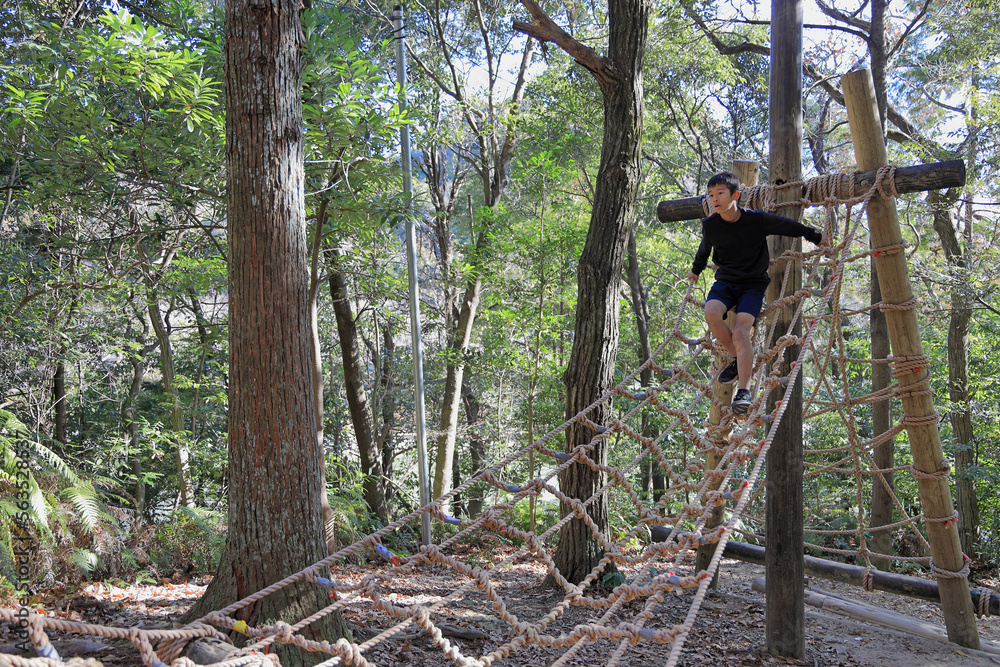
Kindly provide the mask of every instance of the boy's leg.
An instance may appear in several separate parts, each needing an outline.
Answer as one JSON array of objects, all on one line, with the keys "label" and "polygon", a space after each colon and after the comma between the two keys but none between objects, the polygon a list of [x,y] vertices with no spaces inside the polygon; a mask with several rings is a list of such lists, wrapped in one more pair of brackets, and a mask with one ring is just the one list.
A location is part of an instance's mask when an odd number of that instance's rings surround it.
[{"label": "boy's leg", "polygon": [[727,313],[728,307],[724,302],[715,299],[711,299],[706,302],[704,310],[706,322],[712,334],[718,343],[721,345],[735,358],[737,357],[737,348],[734,344],[733,334],[723,320],[723,316]]},{"label": "boy's leg", "polygon": [[752,369],[754,356],[751,335],[756,316],[745,312],[736,313],[734,328],[732,334],[733,343],[736,351],[738,374],[738,389],[748,389],[752,378]]}]

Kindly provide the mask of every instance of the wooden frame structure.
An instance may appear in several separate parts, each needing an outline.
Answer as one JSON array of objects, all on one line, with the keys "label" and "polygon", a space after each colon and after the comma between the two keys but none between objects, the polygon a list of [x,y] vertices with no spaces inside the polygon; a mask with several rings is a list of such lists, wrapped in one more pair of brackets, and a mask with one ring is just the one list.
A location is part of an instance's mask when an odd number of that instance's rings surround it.
[{"label": "wooden frame structure", "polygon": [[[886,311],[892,350],[897,362],[896,376],[902,390],[901,397],[921,502],[927,522],[932,561],[950,642],[977,650],[981,647],[967,575],[966,556],[962,553],[947,476],[948,467],[942,449],[928,380],[929,374],[921,342],[904,252],[879,252],[874,259]],[[767,458],[767,601],[766,622],[767,650],[773,656],[800,660],[805,657],[804,564],[802,512],[802,408],[801,388],[789,402]],[[771,152],[770,179],[774,186],[801,180],[802,127],[801,122],[801,0],[776,0],[772,5],[772,53],[770,91]],[[860,69],[841,78],[858,168],[873,173],[888,161],[870,71]],[[898,168],[897,193],[964,185],[965,163],[953,162]],[[903,243],[893,198],[874,197],[867,207],[873,249],[896,247]],[[699,198],[661,202],[656,211],[661,223],[704,217]],[[801,265],[797,258],[791,273],[796,283],[788,290],[793,293],[801,282]],[[803,193],[782,190],[782,201],[796,201]],[[873,182],[875,173],[856,174],[856,183]],[[787,330],[790,322],[779,322],[775,329],[779,336]],[[778,243],[771,248],[773,257],[787,249]],[[796,356],[794,351],[786,357],[786,366]],[[798,213],[786,210],[785,214],[795,218]]]}]

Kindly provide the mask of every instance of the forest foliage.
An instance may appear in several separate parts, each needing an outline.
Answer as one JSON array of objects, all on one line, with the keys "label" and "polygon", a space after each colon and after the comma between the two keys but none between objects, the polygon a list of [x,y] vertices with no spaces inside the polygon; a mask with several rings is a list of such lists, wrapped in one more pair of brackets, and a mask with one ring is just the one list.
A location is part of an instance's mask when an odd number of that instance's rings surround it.
[{"label": "forest foliage", "polygon": [[[31,0],[0,8],[0,321],[0,574],[12,581],[17,461],[30,459],[30,532],[43,548],[32,574],[39,582],[211,570],[222,549],[227,487],[227,285],[221,8],[199,0],[149,0],[124,7]],[[557,48],[529,51],[522,102],[512,102],[526,38],[510,28],[521,5],[452,1],[410,8],[410,106],[402,109],[395,79],[392,24],[375,4],[314,2],[303,14],[306,201],[322,375],[327,482],[336,541],[352,541],[417,504],[412,374],[403,232],[406,214],[416,216],[429,441],[437,439],[448,368],[463,367],[451,486],[564,421],[564,382],[576,307],[576,269],[590,217],[602,133],[601,92],[586,70]],[[962,158],[968,167],[967,186],[931,197],[907,194],[899,203],[938,405],[948,456],[967,455],[955,476],[970,483],[979,512],[974,555],[990,562],[1000,557],[1000,402],[1000,293],[995,267],[1000,243],[1000,131],[1000,21],[987,1],[889,2],[886,131],[894,165]],[[738,158],[759,160],[767,180],[767,27],[755,4],[706,2],[658,6],[651,21],[645,68],[645,128],[636,245],[653,346],[670,336],[697,241],[697,222],[661,225],[654,216],[658,201],[701,194],[708,177]],[[836,77],[870,62],[866,4],[818,1],[808,12],[823,26],[806,30],[805,175],[854,170],[845,110],[836,94]],[[351,413],[336,310],[338,303],[350,305],[377,459],[366,471]],[[552,16],[579,40],[600,42],[607,20],[604,7],[550,3]],[[958,311],[968,314],[967,394],[957,402],[949,392],[949,329]],[[641,363],[634,304],[627,286],[623,291],[618,379]],[[405,124],[415,136],[413,208],[402,194],[397,132]],[[477,283],[482,297],[466,347],[452,344],[463,293]],[[820,478],[806,493],[815,507],[840,505],[844,489]],[[453,502],[452,514],[474,513],[493,491],[474,487]],[[973,437],[956,439],[950,415],[969,415]],[[373,482],[384,490],[386,516],[365,504]],[[912,480],[898,478],[905,504],[918,503]],[[866,278],[857,277],[850,290],[861,304],[868,300]],[[857,327],[850,343],[863,352],[869,343],[866,327]],[[537,521],[551,524],[559,508],[542,503]],[[333,299],[333,277],[347,289],[346,302]],[[943,205],[952,235],[934,222]],[[512,482],[538,472],[507,470]],[[510,162],[493,161],[510,141]],[[649,473],[635,483],[652,494]],[[632,507],[612,507],[627,523]]]}]

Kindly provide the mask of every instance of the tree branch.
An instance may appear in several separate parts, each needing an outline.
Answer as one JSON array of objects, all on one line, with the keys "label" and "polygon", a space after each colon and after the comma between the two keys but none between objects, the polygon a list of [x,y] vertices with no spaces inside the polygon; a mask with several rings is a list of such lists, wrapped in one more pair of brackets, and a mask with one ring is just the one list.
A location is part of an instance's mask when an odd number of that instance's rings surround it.
[{"label": "tree branch", "polygon": [[891,57],[900,49],[907,38],[911,33],[925,18],[932,0],[925,0],[924,4],[912,21],[908,24],[906,28],[889,51],[888,56]]},{"label": "tree branch", "polygon": [[698,26],[721,55],[735,55],[747,52],[755,53],[766,56],[770,56],[770,48],[766,46],[744,41],[736,45],[727,45],[712,31],[701,17],[690,7],[685,5],[685,12]]},{"label": "tree branch", "polygon": [[[816,0],[816,4],[824,14],[831,18],[842,22],[857,28],[867,34],[871,32],[871,26],[870,22],[860,19],[853,15],[848,15],[820,0]],[[867,35],[865,39],[867,42]]]},{"label": "tree branch", "polygon": [[514,30],[533,37],[541,42],[550,42],[557,45],[593,74],[602,88],[617,82],[619,78],[616,68],[611,61],[601,56],[593,49],[582,44],[555,23],[540,7],[534,0],[519,0],[534,19],[529,23],[515,20],[512,25]]}]

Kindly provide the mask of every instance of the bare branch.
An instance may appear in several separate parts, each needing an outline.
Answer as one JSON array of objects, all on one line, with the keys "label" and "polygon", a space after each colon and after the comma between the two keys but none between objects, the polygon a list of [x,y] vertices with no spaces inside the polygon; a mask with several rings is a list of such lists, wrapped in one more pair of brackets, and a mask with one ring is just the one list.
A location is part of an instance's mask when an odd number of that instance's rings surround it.
[{"label": "bare branch", "polygon": [[[823,0],[816,0],[816,4],[824,14],[831,18],[842,22],[852,26],[862,31],[868,35],[871,31],[871,26],[870,22],[862,20],[855,15],[848,15],[836,8],[826,4]],[[867,42],[867,35],[865,39]]]},{"label": "bare branch", "polygon": [[734,45],[727,45],[710,29],[702,17],[695,12],[691,7],[685,5],[685,12],[698,26],[721,55],[734,55],[747,52],[755,53],[766,56],[770,56],[770,48],[766,46],[744,41],[744,42]]},{"label": "bare branch", "polygon": [[907,38],[912,32],[917,27],[923,22],[928,12],[932,0],[926,0],[917,14],[904,30],[893,46],[889,51],[887,55],[890,57],[896,53],[900,49]]}]

